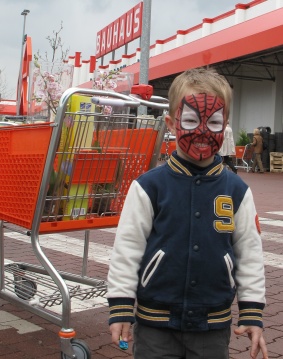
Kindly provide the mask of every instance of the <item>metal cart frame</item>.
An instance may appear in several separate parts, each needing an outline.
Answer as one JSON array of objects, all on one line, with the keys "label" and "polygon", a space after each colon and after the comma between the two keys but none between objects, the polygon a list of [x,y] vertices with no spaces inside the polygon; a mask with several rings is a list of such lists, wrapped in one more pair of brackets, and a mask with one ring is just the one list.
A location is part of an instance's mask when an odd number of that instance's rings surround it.
[{"label": "metal cart frame", "polygon": [[236,154],[235,159],[236,157],[236,163],[235,167],[238,169],[239,168],[245,169],[248,173],[249,172],[252,166],[252,162],[253,154],[254,147],[248,144],[243,147],[241,146],[236,146]]},{"label": "metal cart frame", "polygon": [[[43,171],[36,200],[34,214],[30,224],[15,221],[9,216],[3,215],[0,209],[0,297],[22,307],[27,310],[44,318],[61,327],[59,333],[61,344],[61,358],[90,358],[90,353],[86,345],[81,341],[75,339],[75,332],[70,323],[71,307],[71,294],[65,280],[86,284],[95,289],[95,295],[105,295],[107,286],[105,281],[90,278],[86,276],[89,244],[89,229],[117,226],[119,218],[119,212],[111,216],[98,216],[94,218],[72,221],[42,222],[50,182],[62,133],[64,119],[68,110],[68,103],[73,95],[93,96],[92,102],[101,106],[115,106],[136,109],[140,106],[147,106],[168,111],[168,100],[153,96],[150,101],[144,100],[137,95],[124,95],[119,93],[95,90],[72,88],[64,93],[60,101],[54,122],[41,125],[50,127],[51,135]],[[82,276],[58,271],[43,251],[39,242],[39,238],[41,233],[64,232],[70,230],[85,230],[85,236],[83,260]],[[4,260],[4,227],[8,229],[10,224],[20,226],[30,238],[32,250],[43,267],[23,263],[17,263],[6,266]],[[33,291],[36,291],[31,282],[42,275],[47,275],[54,282],[60,293],[62,304],[62,316],[58,315],[40,306],[32,300]],[[166,128],[164,119],[159,125],[157,135],[147,170],[156,166]],[[18,289],[17,293],[11,293],[6,282],[5,271],[11,271],[14,276],[14,286]],[[25,297],[26,288],[19,296],[20,285],[23,280],[31,292]],[[24,276],[26,271],[34,274],[33,280],[29,280],[29,276]],[[31,130],[34,125],[27,125]],[[16,131],[23,126],[17,126]],[[15,129],[9,128],[9,132]],[[72,224],[69,228],[68,223]]]}]

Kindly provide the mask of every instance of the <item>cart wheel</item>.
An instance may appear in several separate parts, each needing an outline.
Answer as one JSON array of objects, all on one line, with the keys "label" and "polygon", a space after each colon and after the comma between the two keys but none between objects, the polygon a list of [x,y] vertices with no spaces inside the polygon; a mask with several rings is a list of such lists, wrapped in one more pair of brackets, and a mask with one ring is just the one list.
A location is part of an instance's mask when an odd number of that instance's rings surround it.
[{"label": "cart wheel", "polygon": [[[88,346],[84,341],[76,339],[72,339],[71,342],[74,352],[76,356],[76,359],[91,359],[91,354],[90,350]],[[71,359],[71,358],[62,352],[61,353],[61,359]]]},{"label": "cart wheel", "polygon": [[31,299],[35,295],[37,291],[37,287],[36,283],[30,280],[24,279],[22,279],[21,282],[15,284],[14,289],[17,296],[22,299],[27,300]]}]

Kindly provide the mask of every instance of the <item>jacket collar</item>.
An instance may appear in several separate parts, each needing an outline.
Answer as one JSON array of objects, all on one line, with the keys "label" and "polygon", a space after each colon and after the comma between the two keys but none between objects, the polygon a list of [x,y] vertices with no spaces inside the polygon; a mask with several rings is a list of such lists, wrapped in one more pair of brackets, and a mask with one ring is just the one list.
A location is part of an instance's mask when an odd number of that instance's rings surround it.
[{"label": "jacket collar", "polygon": [[218,155],[216,155],[212,164],[206,167],[200,167],[189,162],[183,159],[178,156],[176,151],[174,151],[168,160],[167,163],[172,170],[178,173],[180,173],[184,174],[188,176],[202,175],[211,176],[218,175],[222,172],[224,168],[221,157]]}]

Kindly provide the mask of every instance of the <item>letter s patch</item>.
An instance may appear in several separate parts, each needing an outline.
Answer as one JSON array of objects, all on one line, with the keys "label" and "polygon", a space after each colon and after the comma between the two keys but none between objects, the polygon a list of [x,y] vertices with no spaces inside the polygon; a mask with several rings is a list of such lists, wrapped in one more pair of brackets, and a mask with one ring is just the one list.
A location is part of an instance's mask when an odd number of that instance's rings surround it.
[{"label": "letter s patch", "polygon": [[234,231],[235,227],[234,221],[233,204],[232,198],[230,196],[226,196],[222,195],[215,198],[214,205],[214,210],[215,214],[219,219],[214,221],[214,227],[218,233],[219,232],[231,233]]}]

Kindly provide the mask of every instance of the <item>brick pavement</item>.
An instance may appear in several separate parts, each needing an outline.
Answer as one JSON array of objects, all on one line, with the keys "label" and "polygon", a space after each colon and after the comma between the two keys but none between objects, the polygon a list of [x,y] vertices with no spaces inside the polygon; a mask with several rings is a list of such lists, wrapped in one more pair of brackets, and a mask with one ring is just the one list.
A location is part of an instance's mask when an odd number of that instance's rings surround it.
[{"label": "brick pavement", "polygon": [[[283,217],[276,213],[268,213],[283,211],[283,188],[282,184],[283,173],[276,173],[256,174],[239,171],[239,175],[249,184],[253,192],[259,216],[264,219],[261,224],[263,235],[263,247],[265,252],[266,266],[267,304],[264,314],[265,334],[269,352],[269,358],[283,358],[283,224]],[[61,351],[58,335],[59,327],[42,318],[4,300],[0,298],[0,358],[11,359],[59,359]],[[79,311],[72,312],[71,323],[77,334],[77,338],[85,341],[91,349],[92,359],[106,359],[110,358],[121,359],[132,359],[131,350],[131,342],[128,351],[122,351],[112,345],[107,323],[108,315],[107,305],[96,306],[83,310],[84,301]],[[54,248],[48,248],[44,250],[57,269],[63,270],[71,273],[80,274],[82,263],[80,258],[81,252],[77,255],[63,254]],[[29,263],[37,263],[29,244],[9,237],[5,242],[5,258],[14,261],[25,261]],[[249,359],[249,340],[245,337],[236,337],[232,330],[230,352],[230,359]],[[90,242],[94,245],[98,243],[106,246],[105,257],[113,244],[114,234],[107,231],[93,230],[91,234]],[[108,266],[104,263],[91,259],[88,264],[88,275],[105,280]],[[69,237],[83,240],[83,232],[68,233]],[[234,303],[233,308],[234,317],[232,329],[236,326],[237,307]],[[66,243],[66,252],[68,252],[68,243]]]}]

